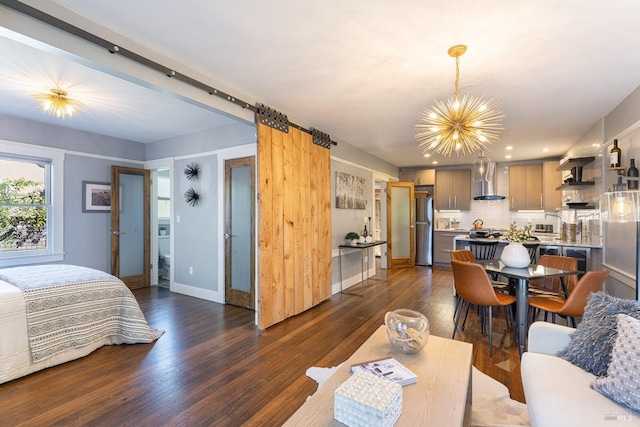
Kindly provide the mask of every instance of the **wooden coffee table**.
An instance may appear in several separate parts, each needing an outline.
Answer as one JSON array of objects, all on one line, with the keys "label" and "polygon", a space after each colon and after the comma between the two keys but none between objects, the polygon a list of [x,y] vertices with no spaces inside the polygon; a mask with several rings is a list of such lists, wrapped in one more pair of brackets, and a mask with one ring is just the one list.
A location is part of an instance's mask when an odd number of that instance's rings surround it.
[{"label": "wooden coffee table", "polygon": [[472,348],[471,344],[430,335],[427,345],[417,354],[404,354],[394,349],[388,339],[383,324],[293,415],[284,425],[289,426],[342,426],[343,424],[334,420],[334,390],[350,377],[350,365],[390,356],[394,357],[419,376],[417,382],[403,387],[403,402],[402,413],[395,426],[466,426],[470,424],[471,406],[471,384]]}]

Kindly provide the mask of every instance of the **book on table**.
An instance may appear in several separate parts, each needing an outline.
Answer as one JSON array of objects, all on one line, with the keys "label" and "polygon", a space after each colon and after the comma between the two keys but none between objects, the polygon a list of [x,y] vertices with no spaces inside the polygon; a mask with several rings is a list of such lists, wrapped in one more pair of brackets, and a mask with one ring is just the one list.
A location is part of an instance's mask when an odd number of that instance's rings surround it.
[{"label": "book on table", "polygon": [[417,380],[417,375],[403,365],[393,357],[384,358],[356,364],[351,366],[351,372],[364,371],[372,373],[380,377],[385,378],[400,384],[402,386],[415,383]]}]

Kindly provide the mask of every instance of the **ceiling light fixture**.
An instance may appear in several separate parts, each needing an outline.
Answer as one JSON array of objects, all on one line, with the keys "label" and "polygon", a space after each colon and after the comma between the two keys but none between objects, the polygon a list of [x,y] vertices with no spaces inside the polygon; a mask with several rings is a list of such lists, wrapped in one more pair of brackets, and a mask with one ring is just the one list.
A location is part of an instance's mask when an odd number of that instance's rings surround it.
[{"label": "ceiling light fixture", "polygon": [[66,91],[59,89],[51,89],[51,92],[34,94],[34,97],[39,103],[44,112],[64,119],[67,116],[72,117],[74,113],[80,110],[83,105],[78,101],[69,97]]},{"label": "ceiling light fixture", "polygon": [[435,101],[435,105],[430,109],[426,109],[419,114],[419,123],[416,127],[416,138],[422,151],[437,153],[447,156],[462,154],[466,155],[481,149],[485,149],[487,145],[497,142],[501,130],[501,120],[504,116],[500,110],[500,103],[491,99],[485,103],[483,97],[477,98],[465,93],[460,99],[459,80],[459,57],[463,55],[467,49],[466,45],[455,45],[448,50],[448,54],[456,59],[455,94],[445,102],[441,101]]}]

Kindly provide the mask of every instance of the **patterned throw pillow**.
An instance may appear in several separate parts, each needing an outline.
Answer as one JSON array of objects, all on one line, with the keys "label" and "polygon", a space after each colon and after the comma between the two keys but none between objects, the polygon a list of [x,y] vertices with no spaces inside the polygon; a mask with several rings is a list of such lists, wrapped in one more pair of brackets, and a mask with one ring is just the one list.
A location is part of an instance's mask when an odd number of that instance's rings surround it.
[{"label": "patterned throw pillow", "polygon": [[617,337],[613,348],[611,360],[606,377],[598,378],[591,384],[591,388],[612,399],[636,411],[640,411],[640,321],[620,313],[617,317]]},{"label": "patterned throw pillow", "polygon": [[567,347],[557,354],[575,365],[597,376],[605,376],[611,357],[611,353],[617,334],[617,314],[626,314],[636,319],[640,319],[640,303],[635,300],[625,299],[614,297],[603,292],[597,292],[589,295],[582,320],[571,337],[571,341]]}]

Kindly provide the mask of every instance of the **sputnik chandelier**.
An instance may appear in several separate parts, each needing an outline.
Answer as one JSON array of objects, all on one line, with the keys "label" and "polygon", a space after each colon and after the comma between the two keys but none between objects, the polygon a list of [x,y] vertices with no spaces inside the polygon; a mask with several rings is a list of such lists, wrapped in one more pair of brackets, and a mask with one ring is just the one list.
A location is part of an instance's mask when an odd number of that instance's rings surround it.
[{"label": "sputnik chandelier", "polygon": [[436,153],[448,156],[461,154],[466,155],[485,148],[489,144],[495,143],[499,138],[499,134],[503,129],[501,125],[501,120],[504,116],[500,110],[500,103],[491,99],[485,103],[483,97],[477,98],[466,93],[460,99],[459,80],[459,57],[463,55],[467,49],[466,45],[455,45],[448,50],[448,54],[456,59],[455,94],[445,102],[435,100],[435,105],[430,109],[426,109],[418,115],[419,122],[416,126],[416,136],[420,150],[426,154]]},{"label": "sputnik chandelier", "polygon": [[67,116],[72,117],[74,113],[80,110],[83,105],[78,101],[69,97],[66,91],[59,89],[51,89],[51,92],[34,94],[34,97],[39,103],[44,112],[64,119]]}]

